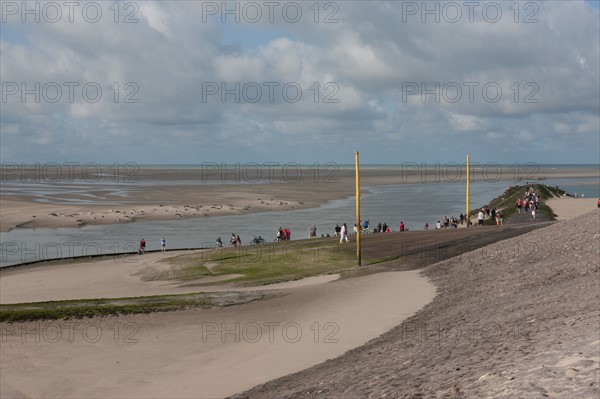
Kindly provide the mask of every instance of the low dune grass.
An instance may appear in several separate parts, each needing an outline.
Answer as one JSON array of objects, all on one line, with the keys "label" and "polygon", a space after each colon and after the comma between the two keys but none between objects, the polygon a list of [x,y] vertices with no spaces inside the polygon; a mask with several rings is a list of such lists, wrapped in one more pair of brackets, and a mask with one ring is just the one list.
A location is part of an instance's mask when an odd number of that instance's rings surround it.
[{"label": "low dune grass", "polygon": [[354,266],[355,252],[355,244],[341,244],[334,238],[316,239],[236,247],[220,248],[206,251],[201,254],[190,255],[186,254],[164,260],[177,268],[173,279],[193,285],[197,283],[202,284],[202,277],[235,275],[226,282],[241,285],[260,285],[301,279],[307,277],[342,272]]},{"label": "low dune grass", "polygon": [[220,292],[216,293],[199,293],[175,295],[165,295],[128,298],[95,299],[56,301],[16,304],[6,304],[0,305],[0,322],[18,322],[40,320],[73,319],[100,316],[146,313],[177,310],[200,307],[207,308],[218,306],[222,307],[268,299],[274,296],[256,292]]},{"label": "low dune grass", "polygon": [[[166,270],[140,272],[140,278],[145,281],[161,280],[181,283],[181,286],[197,287],[200,292],[202,286],[213,284],[232,283],[236,285],[261,285],[301,279],[306,277],[336,273],[342,273],[354,267],[355,245],[351,244],[342,245],[334,238],[225,248],[204,251],[200,253],[177,255],[164,259],[171,266]],[[228,306],[252,301],[269,299],[274,296],[256,292],[222,292],[208,293],[199,292],[190,294],[149,296],[126,298],[73,300],[0,305],[0,322],[16,322],[47,319],[68,319],[111,315],[145,313],[176,310],[195,307]],[[224,276],[226,280],[212,280],[204,278]]]}]

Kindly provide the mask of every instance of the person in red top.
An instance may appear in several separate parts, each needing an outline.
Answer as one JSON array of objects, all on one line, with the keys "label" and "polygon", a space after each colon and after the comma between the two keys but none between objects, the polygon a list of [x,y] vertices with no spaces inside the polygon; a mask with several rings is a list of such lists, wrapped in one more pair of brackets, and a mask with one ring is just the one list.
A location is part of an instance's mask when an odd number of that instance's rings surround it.
[{"label": "person in red top", "polygon": [[400,225],[399,226],[399,230],[401,231],[405,231],[405,226],[403,222],[401,221]]},{"label": "person in red top", "polygon": [[600,207],[600,197],[597,202],[597,205],[599,209]]},{"label": "person in red top", "polygon": [[518,213],[521,213],[521,209],[522,205],[521,200],[519,197],[516,202],[516,208],[518,209]]}]

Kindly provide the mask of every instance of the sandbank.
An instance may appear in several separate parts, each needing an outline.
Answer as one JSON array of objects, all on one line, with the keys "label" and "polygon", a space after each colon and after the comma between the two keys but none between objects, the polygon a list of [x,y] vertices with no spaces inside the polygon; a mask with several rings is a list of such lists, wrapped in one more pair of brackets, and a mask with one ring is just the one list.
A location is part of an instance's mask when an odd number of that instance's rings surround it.
[{"label": "sandbank", "polygon": [[[31,191],[21,192],[18,184],[31,182],[14,171],[2,170],[3,193],[0,197],[0,231],[5,232],[15,228],[56,227],[78,227],[86,225],[113,224],[149,220],[176,220],[182,218],[199,218],[274,210],[286,210],[316,207],[330,200],[348,198],[354,194],[354,170],[326,168],[322,165],[318,168],[301,169],[294,167],[263,170],[265,177],[256,179],[242,168],[218,173],[211,169],[210,173],[197,169],[161,169],[141,168],[135,177],[136,181],[88,177],[77,185],[70,181]],[[409,163],[399,168],[366,168],[361,171],[361,187],[402,184],[462,183],[465,177],[460,165],[425,165]],[[500,180],[520,184],[554,178],[586,178],[599,176],[595,168],[544,168],[540,169],[519,167],[503,168],[493,166],[475,168],[471,175],[472,181]],[[48,185],[52,183],[37,179],[32,183]]]}]

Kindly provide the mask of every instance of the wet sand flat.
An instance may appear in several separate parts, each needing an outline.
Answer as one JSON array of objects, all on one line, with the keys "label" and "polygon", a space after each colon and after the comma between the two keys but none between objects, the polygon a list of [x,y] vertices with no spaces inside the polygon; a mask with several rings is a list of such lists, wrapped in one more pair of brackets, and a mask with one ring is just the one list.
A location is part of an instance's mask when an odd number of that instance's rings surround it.
[{"label": "wet sand flat", "polygon": [[[87,179],[74,193],[69,185],[52,185],[52,193],[41,197],[15,189],[0,196],[0,231],[8,231],[15,228],[56,227],[75,227],[89,225],[125,223],[147,220],[175,220],[185,218],[198,218],[274,210],[286,210],[316,207],[330,200],[351,197],[354,193],[354,170],[330,168],[321,165],[317,168],[304,169],[288,166],[280,166],[277,170],[265,169],[266,177],[260,180],[246,175],[243,168],[232,171],[219,172],[194,169],[140,169],[133,181]],[[363,187],[395,184],[452,182],[457,183],[464,181],[464,173],[459,165],[422,165],[415,163],[409,163],[399,168],[361,169],[361,183]],[[520,184],[529,179],[580,177],[597,177],[597,169],[565,168],[554,169],[508,168],[492,167],[475,169],[472,174],[473,181],[503,180]],[[4,185],[29,181],[20,179],[16,171],[9,175],[1,177]]]}]

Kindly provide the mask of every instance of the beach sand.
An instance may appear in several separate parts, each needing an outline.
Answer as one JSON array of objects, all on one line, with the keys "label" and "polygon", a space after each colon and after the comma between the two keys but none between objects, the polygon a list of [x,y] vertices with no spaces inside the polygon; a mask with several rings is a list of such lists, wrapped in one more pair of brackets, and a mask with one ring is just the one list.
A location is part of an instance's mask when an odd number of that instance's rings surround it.
[{"label": "beach sand", "polygon": [[238,275],[224,275],[184,281],[170,280],[168,276],[178,269],[165,261],[184,253],[188,255],[197,255],[198,259],[202,258],[202,250],[194,251],[175,251],[148,253],[142,256],[135,255],[114,257],[109,256],[89,261],[76,261],[63,264],[59,261],[42,264],[0,270],[0,304],[7,304],[101,298],[115,298],[193,293],[197,292],[250,291],[258,289],[262,291],[286,289],[330,282],[339,278],[338,274],[311,277],[291,282],[285,282],[257,287],[237,287],[233,285],[226,285],[226,281],[240,276]]},{"label": "beach sand", "polygon": [[[340,355],[390,330],[431,300],[436,290],[416,269],[499,240],[521,234],[539,226],[491,227],[484,228],[371,235],[365,237],[364,258],[390,257],[396,260],[356,270],[365,276],[333,281],[337,276],[324,276],[268,286],[246,288],[283,294],[286,296],[228,308],[200,309],[162,313],[51,322],[1,323],[2,341],[0,361],[0,397],[97,397],[101,392],[103,397],[222,397],[317,364]],[[190,291],[166,281],[141,281],[147,276],[166,271],[171,267],[159,260],[179,254],[175,251],[134,256],[138,263],[115,263],[111,257],[93,262],[63,264],[58,261],[0,271],[2,302],[103,297],[112,297]],[[234,290],[223,282],[221,289]],[[261,339],[256,340],[259,326]]]},{"label": "beach sand", "polygon": [[[96,181],[89,177],[73,191],[73,184],[52,185],[52,194],[26,194],[13,190],[0,196],[0,231],[5,232],[15,228],[56,227],[78,227],[86,225],[125,223],[148,220],[176,220],[182,218],[198,218],[274,210],[278,211],[316,207],[330,200],[351,197],[354,193],[354,171],[350,169],[328,169],[322,165],[315,169],[301,169],[294,167],[264,170],[265,179],[257,180],[242,168],[237,171],[225,171],[221,173],[203,173],[197,169],[140,169],[135,182],[110,179]],[[425,167],[411,163],[402,169],[361,169],[361,187],[396,184],[417,183],[462,182],[465,178],[454,165]],[[473,181],[504,180],[509,184],[524,183],[524,178],[539,179],[556,178],[597,177],[597,169],[547,169],[525,173],[510,169],[494,168],[476,169],[472,174]],[[15,172],[3,170],[2,181],[5,186],[10,183],[29,182]]]},{"label": "beach sand", "polygon": [[[379,239],[379,246],[370,249],[378,256],[393,255],[394,249],[414,240],[416,250],[407,245],[396,260],[365,268],[365,276],[327,282],[318,278],[274,288],[285,296],[233,307],[55,322],[1,323],[0,397],[223,397],[252,388],[238,397],[414,397],[598,397],[600,352],[600,277],[598,268],[599,210],[575,218],[530,231],[540,226],[495,226],[454,231],[394,233],[380,237],[365,237],[365,241]],[[142,264],[124,265],[109,258],[79,265],[39,265],[0,272],[1,303],[80,297],[136,295],[182,292],[181,287],[161,281],[140,281],[140,274],[165,267],[159,261],[164,254],[146,254]],[[199,188],[183,185],[175,197],[170,189],[155,195],[150,190],[135,201],[159,203],[170,197],[177,198],[173,209],[207,200],[216,206],[219,195],[243,196],[240,207],[255,196],[280,207],[313,206],[326,199],[352,195],[352,175],[343,184],[312,193],[310,182],[227,187],[222,191],[203,188],[198,202],[184,202],[197,196]],[[54,205],[2,198],[14,204],[2,211],[3,231],[6,219],[15,223],[40,210],[58,212]],[[585,202],[568,203],[559,198],[567,208],[551,204],[560,218],[570,218],[588,206]],[[398,184],[397,176],[373,175],[370,184]],[[99,212],[115,213],[116,206],[92,205]],[[77,219],[66,211],[53,226]],[[423,278],[417,270],[407,274],[390,271],[425,267]],[[221,212],[250,212],[254,209],[222,207]],[[527,232],[523,235],[477,249],[483,244]],[[78,205],[60,205],[70,212],[88,208]],[[121,206],[129,212],[132,204]]]},{"label": "beach sand", "polygon": [[553,397],[560,398],[596,398],[600,396],[600,273],[598,261],[598,243],[600,239],[600,209],[576,217],[435,264],[425,269],[424,273],[439,288],[437,297],[422,310],[388,333],[342,356],[306,370],[268,383],[236,396],[240,398],[329,398],[333,397],[462,398],[486,397],[523,398]]},{"label": "beach sand", "polygon": [[[2,398],[36,397],[95,398],[214,398],[234,394],[260,383],[298,371],[340,355],[386,332],[417,311],[435,296],[435,288],[415,271],[382,273],[351,279],[286,289],[283,297],[228,308],[200,309],[153,314],[66,321],[8,324],[2,323],[0,394]],[[39,343],[33,332],[39,331]]]},{"label": "beach sand", "polygon": [[546,201],[547,205],[551,207],[557,216],[556,219],[561,220],[570,219],[589,212],[592,210],[597,208],[597,198],[584,198],[563,197],[559,198],[551,198]]}]

